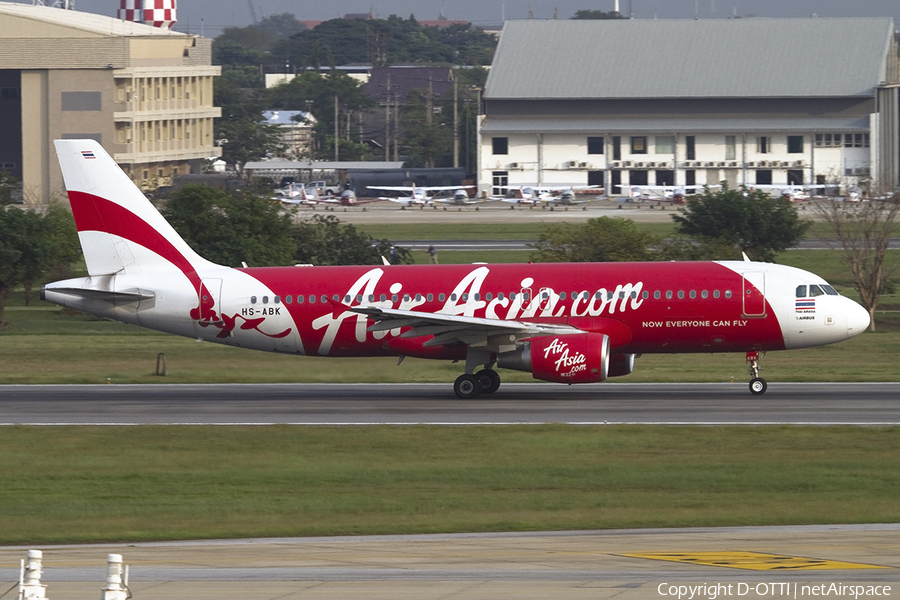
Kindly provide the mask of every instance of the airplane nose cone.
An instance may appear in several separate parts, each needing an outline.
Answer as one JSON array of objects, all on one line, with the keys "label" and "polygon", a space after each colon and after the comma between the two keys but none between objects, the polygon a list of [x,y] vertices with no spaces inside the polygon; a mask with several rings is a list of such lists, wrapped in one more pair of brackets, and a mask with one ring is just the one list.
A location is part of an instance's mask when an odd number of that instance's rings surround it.
[{"label": "airplane nose cone", "polygon": [[848,337],[853,337],[865,331],[870,326],[870,316],[867,310],[863,307],[855,302],[851,301],[848,306],[847,317]]}]

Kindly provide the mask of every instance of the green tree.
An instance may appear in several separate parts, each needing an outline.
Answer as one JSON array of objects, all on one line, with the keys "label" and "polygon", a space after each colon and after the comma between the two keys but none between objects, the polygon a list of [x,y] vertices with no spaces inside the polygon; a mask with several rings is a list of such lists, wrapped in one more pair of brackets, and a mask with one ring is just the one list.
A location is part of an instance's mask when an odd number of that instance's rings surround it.
[{"label": "green tree", "polygon": [[163,211],[164,216],[195,251],[209,260],[223,265],[238,266],[243,262],[253,266],[291,265],[295,249],[295,242],[291,235],[293,225],[291,215],[282,212],[279,205],[249,193],[231,193],[201,185],[187,185],[171,195]]},{"label": "green tree", "polygon": [[26,302],[30,302],[30,292],[32,285],[58,265],[67,266],[81,254],[71,214],[61,204],[53,204],[44,215],[28,210],[0,206],[0,323],[3,323],[3,314],[6,301],[11,291],[20,284],[26,287]]},{"label": "green tree", "polygon": [[243,167],[247,162],[260,159],[268,155],[278,153],[282,148],[279,128],[267,123],[262,116],[265,93],[243,90],[235,81],[226,78],[216,82],[214,93],[215,104],[222,107],[222,118],[215,121],[215,138],[222,145],[224,161],[234,164],[239,175],[243,175]]},{"label": "green tree", "polygon": [[[375,239],[361,231],[351,224],[343,224],[334,215],[321,215],[316,214],[295,224],[292,234],[296,242],[297,249],[294,258],[297,263],[321,265],[351,265],[382,264],[382,257],[388,257],[392,246],[391,242],[385,239]],[[405,248],[397,248],[401,264],[409,264],[413,262],[410,253]]]},{"label": "green tree", "polygon": [[625,18],[619,12],[613,11],[606,12],[598,10],[578,10],[572,18],[574,20],[598,20],[621,19]]},{"label": "green tree", "polygon": [[652,260],[654,256],[653,247],[658,241],[656,237],[639,230],[634,221],[618,218],[601,217],[588,219],[585,223],[560,223],[549,225],[542,230],[536,243],[530,246],[534,249],[530,259],[536,262],[611,262]]},{"label": "green tree", "polygon": [[704,243],[714,243],[731,249],[731,256],[721,258],[739,258],[742,250],[755,260],[773,262],[777,253],[784,251],[800,241],[811,223],[800,219],[795,206],[790,200],[782,197],[774,198],[763,190],[732,189],[723,183],[722,189],[715,191],[705,188],[702,194],[689,197],[685,206],[671,218],[676,222],[678,233],[694,238]]}]

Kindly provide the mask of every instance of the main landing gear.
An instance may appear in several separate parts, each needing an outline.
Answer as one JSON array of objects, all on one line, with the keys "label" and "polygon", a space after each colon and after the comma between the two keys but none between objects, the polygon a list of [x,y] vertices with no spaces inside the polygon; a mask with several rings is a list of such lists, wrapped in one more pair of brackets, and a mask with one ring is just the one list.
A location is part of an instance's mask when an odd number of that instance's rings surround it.
[{"label": "main landing gear", "polygon": [[[469,347],[466,358],[466,373],[458,377],[454,383],[454,393],[461,399],[472,399],[481,394],[492,394],[499,389],[501,382],[500,376],[491,368],[495,362],[492,354]],[[478,366],[484,366],[481,370],[474,372]]]},{"label": "main landing gear", "polygon": [[499,389],[501,382],[500,376],[492,369],[486,368],[473,374],[464,374],[459,376],[454,383],[454,393],[461,399],[471,399],[476,397],[480,394],[491,394],[495,392]]},{"label": "main landing gear", "polygon": [[748,351],[746,355],[746,361],[749,363],[748,372],[751,377],[749,384],[750,392],[755,395],[760,395],[766,392],[767,388],[767,383],[764,378],[759,377],[759,372],[761,369],[758,364],[759,358],[759,352],[754,350],[752,351]]}]

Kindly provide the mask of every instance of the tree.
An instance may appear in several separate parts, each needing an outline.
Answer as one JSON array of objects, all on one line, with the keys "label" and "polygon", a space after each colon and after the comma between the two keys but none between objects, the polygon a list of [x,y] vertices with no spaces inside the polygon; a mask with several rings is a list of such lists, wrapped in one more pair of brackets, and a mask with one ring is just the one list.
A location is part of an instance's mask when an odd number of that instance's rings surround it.
[{"label": "tree", "polygon": [[57,204],[44,215],[32,211],[0,206],[0,323],[2,323],[5,304],[10,292],[16,287],[24,284],[28,293],[33,284],[55,265],[71,263],[80,253],[73,220],[68,210]]},{"label": "tree", "polygon": [[654,256],[652,246],[658,241],[656,237],[639,230],[635,222],[627,219],[602,217],[589,219],[583,223],[562,223],[549,225],[540,233],[538,242],[530,246],[535,250],[530,258],[536,262],[611,262],[652,260]]},{"label": "tree", "polygon": [[822,200],[815,205],[815,210],[832,229],[833,237],[825,240],[832,248],[839,252],[850,273],[855,288],[859,294],[861,303],[870,314],[870,332],[876,329],[874,316],[881,295],[889,285],[890,278],[900,266],[900,258],[892,258],[888,251],[890,240],[898,232],[897,218],[900,211],[900,194],[895,193],[891,198],[857,203]]},{"label": "tree", "polygon": [[739,258],[742,250],[755,260],[773,262],[776,254],[789,248],[801,240],[810,223],[800,220],[796,208],[790,200],[781,197],[773,198],[764,190],[731,189],[723,182],[722,188],[715,192],[706,187],[702,194],[689,197],[685,206],[671,218],[677,223],[676,232],[697,239],[702,243],[715,244],[731,249],[733,256],[724,258]]},{"label": "tree", "polygon": [[263,105],[258,94],[252,91],[248,92],[239,87],[237,83],[227,78],[220,78],[216,83],[214,91],[215,104],[222,107],[222,118],[215,120],[215,138],[221,143],[223,151],[223,159],[227,162],[234,164],[239,175],[243,175],[243,167],[247,162],[278,153],[282,149],[280,128],[267,123],[262,117]]},{"label": "tree", "polygon": [[612,11],[606,12],[598,10],[578,10],[572,18],[574,20],[596,20],[619,19],[625,18],[618,11]]},{"label": "tree", "polygon": [[[333,215],[316,215],[295,224],[292,235],[296,242],[297,249],[294,258],[297,263],[321,265],[349,265],[382,264],[382,256],[388,257],[392,246],[391,242],[385,239],[378,240],[360,231],[351,224],[343,224]],[[405,248],[397,248],[401,264],[409,264],[413,262],[410,253]]]},{"label": "tree", "polygon": [[238,266],[243,262],[253,266],[287,265],[292,263],[295,246],[291,233],[293,224],[290,214],[282,213],[279,205],[249,193],[238,192],[232,195],[220,190],[201,185],[187,185],[171,195],[163,211],[164,216],[194,250],[209,260],[223,265]]}]

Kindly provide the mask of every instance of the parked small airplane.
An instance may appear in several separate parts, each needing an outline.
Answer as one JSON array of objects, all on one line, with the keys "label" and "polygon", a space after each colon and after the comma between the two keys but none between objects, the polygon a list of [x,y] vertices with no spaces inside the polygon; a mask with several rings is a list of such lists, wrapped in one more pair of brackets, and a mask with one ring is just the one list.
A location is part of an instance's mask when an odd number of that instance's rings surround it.
[{"label": "parked small airplane", "polygon": [[[684,204],[686,195],[692,195],[697,193],[705,186],[699,186],[695,185],[689,186],[644,185],[629,185],[617,184],[614,186],[621,189],[627,196],[631,200],[637,202],[672,202],[678,204]],[[704,187],[719,187],[716,185]]]},{"label": "parked small airplane", "polygon": [[501,384],[495,366],[529,372],[536,379],[567,384],[599,382],[631,373],[640,354],[745,352],[753,395],[766,392],[767,382],[759,376],[759,357],[764,352],[826,345],[856,336],[869,326],[869,313],[812,273],[792,267],[750,261],[435,265],[233,268],[212,263],[195,253],[95,140],[56,140],[56,147],[89,276],[45,284],[42,299],[94,315],[201,340],[266,351],[331,357],[392,356],[464,361],[464,372],[453,385],[460,399],[496,392]]},{"label": "parked small airplane", "polygon": [[836,188],[841,187],[837,184],[820,184],[816,185],[812,184],[804,185],[791,184],[787,185],[778,185],[761,184],[746,186],[748,190],[752,190],[756,189],[770,191],[779,191],[781,196],[789,199],[795,202],[802,202],[812,200],[819,191],[824,191],[829,188]]},{"label": "parked small airplane", "polygon": [[491,196],[489,200],[498,200],[515,205],[522,205],[531,206],[540,203],[559,205],[573,205],[585,203],[589,200],[577,200],[575,193],[575,189],[599,189],[599,186],[562,185],[554,186],[522,185],[516,188],[509,188],[506,196]]},{"label": "parked small airplane", "polygon": [[317,199],[316,203],[332,205],[339,205],[347,207],[367,204],[381,201],[381,198],[371,199],[359,199],[353,190],[348,189],[341,192],[339,196],[328,196],[323,198]]},{"label": "parked small airplane", "polygon": [[467,190],[476,186],[368,186],[370,190],[399,192],[405,195],[398,197],[390,197],[384,196],[377,198],[380,200],[386,200],[398,203],[404,206],[418,206],[433,205],[435,201],[434,192],[449,191],[457,192]]},{"label": "parked small airplane", "polygon": [[289,183],[285,188],[278,190],[272,199],[286,204],[305,205],[315,205],[318,200],[315,194],[310,195],[302,184]]}]

